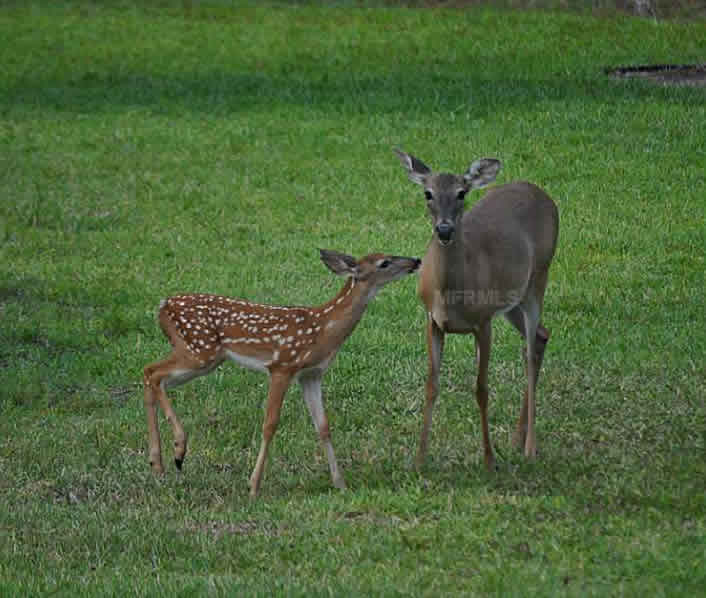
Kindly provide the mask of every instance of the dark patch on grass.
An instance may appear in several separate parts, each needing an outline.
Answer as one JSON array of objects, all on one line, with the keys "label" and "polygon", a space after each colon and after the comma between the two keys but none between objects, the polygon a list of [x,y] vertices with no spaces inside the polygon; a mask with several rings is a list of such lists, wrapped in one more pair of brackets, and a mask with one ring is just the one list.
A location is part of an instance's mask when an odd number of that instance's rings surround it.
[{"label": "dark patch on grass", "polygon": [[701,86],[706,86],[706,64],[678,65],[661,64],[659,65],[647,65],[624,67],[608,67],[604,69],[604,73],[609,76],[617,79],[636,78],[666,85]]},{"label": "dark patch on grass", "polygon": [[137,393],[141,391],[143,387],[142,383],[136,382],[132,384],[108,388],[108,391],[111,398],[115,401],[121,404],[125,403]]},{"label": "dark patch on grass", "polygon": [[359,523],[368,525],[383,526],[398,526],[404,522],[402,518],[392,515],[387,515],[371,511],[346,511],[340,515],[340,520],[352,523]]}]

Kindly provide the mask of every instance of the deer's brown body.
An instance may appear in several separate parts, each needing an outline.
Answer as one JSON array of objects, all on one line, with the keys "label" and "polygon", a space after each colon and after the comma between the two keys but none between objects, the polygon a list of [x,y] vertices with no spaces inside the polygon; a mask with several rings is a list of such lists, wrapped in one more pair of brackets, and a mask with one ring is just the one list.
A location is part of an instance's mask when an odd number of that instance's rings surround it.
[{"label": "deer's brown body", "polygon": [[491,341],[491,320],[502,313],[526,340],[528,384],[514,440],[530,458],[536,456],[535,415],[535,389],[549,332],[540,322],[549,269],[557,243],[559,219],[555,203],[542,189],[528,182],[515,182],[492,189],[466,213],[463,209],[466,192],[484,186],[493,180],[500,168],[500,161],[487,159],[476,161],[464,175],[433,173],[422,161],[399,150],[398,156],[412,181],[423,186],[434,228],[434,233],[421,265],[418,293],[428,313],[427,332],[429,364],[423,426],[417,460],[421,466],[426,453],[434,403],[438,395],[438,381],[445,333],[471,333],[475,335],[478,366],[477,399],[481,413],[485,462],[488,469],[494,469],[495,461],[489,436],[487,414],[488,391],[487,378]]}]

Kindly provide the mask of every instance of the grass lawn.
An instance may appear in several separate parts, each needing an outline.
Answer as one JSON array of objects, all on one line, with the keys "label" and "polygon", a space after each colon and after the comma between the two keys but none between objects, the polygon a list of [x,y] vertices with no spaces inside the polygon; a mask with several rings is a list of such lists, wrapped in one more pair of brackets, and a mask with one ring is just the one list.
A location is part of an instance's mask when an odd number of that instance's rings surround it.
[{"label": "grass lawn", "polygon": [[[0,595],[300,595],[697,596],[706,589],[706,263],[706,88],[667,87],[605,78],[603,66],[704,62],[705,24],[549,12],[278,3],[79,1],[7,3],[0,14]],[[289,391],[258,501],[249,501],[247,483],[259,446],[267,379],[261,374],[229,366],[169,393],[191,440],[183,472],[153,478],[148,465],[141,368],[169,352],[154,315],[161,298],[182,291],[215,292],[275,304],[321,304],[342,285],[319,261],[319,246],[361,255],[372,251],[421,256],[431,235],[422,195],[401,170],[392,146],[411,152],[435,168],[460,172],[479,156],[498,156],[504,163],[498,182],[529,178],[556,199],[561,215],[560,239],[545,300],[544,322],[552,332],[538,389],[538,460],[530,464],[509,445],[525,385],[520,339],[505,321],[496,320],[490,375],[490,422],[501,471],[491,476],[483,468],[472,337],[448,336],[427,465],[420,474],[411,467],[419,436],[426,369],[423,313],[412,276],[381,291],[324,379],[334,446],[349,489],[336,492],[298,387]],[[171,465],[171,430],[161,419],[165,465]]]}]

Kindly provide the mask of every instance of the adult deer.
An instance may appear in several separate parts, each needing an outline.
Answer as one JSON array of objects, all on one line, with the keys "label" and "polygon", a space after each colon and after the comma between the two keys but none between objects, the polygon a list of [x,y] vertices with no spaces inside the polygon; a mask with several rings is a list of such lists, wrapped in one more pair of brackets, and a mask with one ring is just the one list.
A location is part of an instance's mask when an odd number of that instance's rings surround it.
[{"label": "adult deer", "polygon": [[166,389],[211,372],[227,359],[249,368],[268,373],[270,380],[261,447],[250,480],[250,493],[253,498],[258,492],[270,444],[277,428],[284,396],[292,381],[298,380],[315,427],[327,455],[333,486],[344,489],[345,483],[337,465],[322,399],[322,377],[344,342],[359,322],[369,302],[384,285],[418,270],[420,259],[379,254],[371,254],[358,261],[349,255],[320,249],[320,258],[328,268],[347,280],[340,292],[328,302],[318,307],[285,307],[264,305],[217,295],[199,294],[177,295],[161,302],[158,321],[174,350],[166,359],[146,366],[144,370],[145,402],[149,436],[149,458],[154,473],[163,473],[156,404],[158,400],[173,429],[176,467],[180,470],[186,453],[187,437],[166,395]]},{"label": "adult deer", "polygon": [[530,458],[536,457],[535,412],[535,391],[549,332],[540,322],[548,272],[556,248],[559,220],[556,205],[542,189],[528,182],[515,182],[494,188],[464,214],[464,196],[472,189],[484,187],[493,181],[501,167],[500,161],[486,158],[474,161],[464,175],[432,172],[421,160],[401,151],[395,150],[411,181],[422,186],[433,225],[433,236],[422,263],[417,291],[428,313],[427,340],[429,361],[423,424],[417,458],[417,467],[421,466],[426,455],[434,405],[439,390],[439,372],[446,333],[475,334],[478,369],[476,395],[480,410],[485,464],[490,471],[496,467],[489,435],[487,414],[488,392],[488,369],[491,345],[492,317],[502,313],[526,340],[527,387],[513,441]]}]

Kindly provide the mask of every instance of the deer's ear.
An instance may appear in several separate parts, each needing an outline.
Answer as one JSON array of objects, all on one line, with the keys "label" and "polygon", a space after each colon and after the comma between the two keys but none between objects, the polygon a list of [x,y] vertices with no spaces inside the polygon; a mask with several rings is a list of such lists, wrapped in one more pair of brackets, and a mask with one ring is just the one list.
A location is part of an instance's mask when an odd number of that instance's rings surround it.
[{"label": "deer's ear", "polygon": [[333,250],[319,249],[320,253],[320,257],[322,261],[331,271],[340,276],[356,276],[358,273],[358,264],[354,257]]},{"label": "deer's ear", "polygon": [[474,161],[471,165],[468,170],[463,176],[465,182],[469,189],[481,188],[493,182],[501,168],[502,164],[500,160],[489,158],[485,158]]},{"label": "deer's ear", "polygon": [[401,150],[395,148],[394,150],[404,168],[406,169],[409,179],[413,182],[420,185],[424,185],[426,176],[431,173],[431,170],[420,160],[411,155],[406,153]]}]

